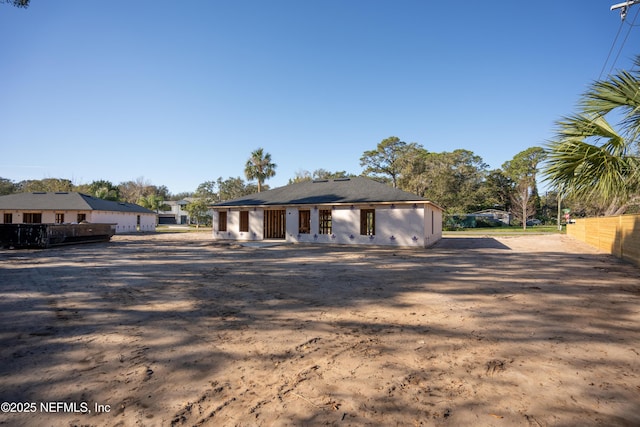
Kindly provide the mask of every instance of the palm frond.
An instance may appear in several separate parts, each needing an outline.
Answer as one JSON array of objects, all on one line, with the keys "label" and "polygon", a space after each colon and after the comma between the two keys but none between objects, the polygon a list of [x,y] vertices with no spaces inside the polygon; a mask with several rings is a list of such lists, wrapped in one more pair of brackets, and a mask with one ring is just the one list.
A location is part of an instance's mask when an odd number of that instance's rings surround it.
[{"label": "palm frond", "polygon": [[619,112],[621,116],[621,133],[629,135],[630,139],[635,139],[640,132],[640,75],[621,70],[618,74],[611,76],[606,80],[595,82],[590,89],[584,96],[580,103],[580,105],[585,113],[604,116],[613,111]]},{"label": "palm frond", "polygon": [[636,158],[627,155],[629,147],[628,141],[616,132],[602,116],[578,115],[558,121],[557,138],[546,146],[548,156],[545,168],[546,179],[556,188],[561,188],[565,192],[581,197],[598,198],[605,202],[628,199],[633,192],[637,191],[638,162]]}]

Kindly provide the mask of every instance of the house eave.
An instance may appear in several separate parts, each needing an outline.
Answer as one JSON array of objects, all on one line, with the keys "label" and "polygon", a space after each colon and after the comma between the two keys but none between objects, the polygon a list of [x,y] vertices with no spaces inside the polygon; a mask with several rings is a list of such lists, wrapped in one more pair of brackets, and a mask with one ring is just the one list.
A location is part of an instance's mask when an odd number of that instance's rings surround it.
[{"label": "house eave", "polygon": [[380,206],[415,205],[429,205],[437,208],[443,211],[443,208],[433,202],[426,200],[416,200],[414,201],[365,201],[343,202],[329,202],[307,203],[295,203],[287,204],[283,203],[279,204],[275,203],[271,204],[248,204],[244,205],[240,204],[236,205],[210,205],[209,208],[213,210],[247,210],[258,209],[290,208],[289,207],[297,208],[321,206],[329,206],[333,207],[338,206],[342,207],[347,206]]}]

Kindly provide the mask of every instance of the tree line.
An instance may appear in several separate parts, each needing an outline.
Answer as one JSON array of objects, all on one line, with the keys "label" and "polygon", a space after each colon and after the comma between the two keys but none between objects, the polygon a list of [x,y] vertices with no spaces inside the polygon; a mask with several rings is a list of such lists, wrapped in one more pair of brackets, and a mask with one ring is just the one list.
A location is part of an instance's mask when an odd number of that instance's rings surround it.
[{"label": "tree line", "polygon": [[[558,198],[562,196],[565,206],[571,206],[573,213],[579,216],[603,214],[611,208],[602,204],[602,199],[595,200],[582,198],[582,193],[573,194],[554,190],[538,194],[538,180],[542,165],[549,155],[558,156],[552,151],[538,147],[531,147],[517,154],[498,169],[490,169],[481,157],[468,150],[458,149],[448,152],[430,152],[418,143],[407,143],[394,136],[381,140],[374,149],[365,151],[360,159],[361,175],[431,200],[443,207],[447,215],[463,214],[489,209],[505,210],[511,213],[515,223],[525,226],[527,219],[537,218],[545,222],[553,222],[558,212]],[[190,198],[186,210],[200,223],[207,222],[207,211],[210,204],[240,197],[269,189],[265,181],[275,175],[276,165],[269,154],[260,148],[251,153],[245,165],[245,180],[241,177],[219,178],[201,183],[193,192],[172,194],[166,185],[154,185],[142,178],[115,184],[105,179],[77,185],[68,179],[52,178],[15,182],[0,177],[0,195],[18,192],[59,191],[79,191],[102,199],[135,203],[155,211],[167,210],[166,201]],[[299,170],[289,180],[289,184],[311,180],[344,178],[358,175],[342,171],[318,169],[313,171]],[[557,160],[552,156],[552,163],[547,163],[545,174],[557,167]]]},{"label": "tree line", "polygon": [[537,175],[539,163],[544,160],[544,150],[539,147],[532,147],[518,154],[511,160],[503,164],[501,169],[490,170],[482,158],[469,150],[459,149],[449,152],[430,152],[418,143],[407,143],[394,136],[383,140],[377,146],[375,150],[365,151],[360,159],[360,164],[364,167],[363,175],[385,182],[396,188],[413,193],[433,201],[443,207],[448,214],[463,214],[491,208],[509,211],[521,210],[520,219],[532,216],[535,212],[535,205],[540,203],[537,197]]},{"label": "tree line", "polygon": [[[380,142],[375,149],[364,152],[360,160],[363,170],[360,174],[429,199],[443,206],[448,213],[465,213],[487,208],[523,211],[522,218],[533,215],[540,203],[540,198],[526,196],[536,193],[536,166],[540,159],[542,149],[537,148],[528,150],[505,164],[504,170],[490,170],[480,157],[470,151],[461,149],[442,153],[430,152],[416,142],[408,144],[395,137],[389,137]],[[165,201],[191,198],[187,208],[194,218],[206,215],[207,206],[213,203],[233,199],[269,189],[265,181],[274,176],[277,166],[263,148],[259,148],[251,153],[245,165],[244,175],[248,182],[241,177],[220,178],[202,183],[192,192],[172,194],[165,185],[157,186],[141,178],[116,184],[104,179],[78,185],[67,179],[51,178],[13,182],[5,178],[0,178],[0,194],[8,194],[16,192],[61,191],[78,191],[108,200],[136,203],[155,211],[166,210]],[[289,184],[311,180],[343,178],[357,175],[343,171],[330,171],[323,168],[312,171],[300,170],[289,180]]]}]

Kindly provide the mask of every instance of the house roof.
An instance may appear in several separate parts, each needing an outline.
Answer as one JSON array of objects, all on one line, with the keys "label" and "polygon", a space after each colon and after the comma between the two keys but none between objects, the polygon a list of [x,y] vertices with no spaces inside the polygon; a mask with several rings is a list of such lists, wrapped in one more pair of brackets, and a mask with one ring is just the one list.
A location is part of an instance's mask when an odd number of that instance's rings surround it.
[{"label": "house roof", "polygon": [[508,212],[503,210],[495,209],[486,209],[479,211],[471,213],[474,214],[497,214],[506,215],[510,213]]},{"label": "house roof", "polygon": [[169,206],[185,206],[189,204],[191,198],[187,198],[176,201],[172,200],[170,200],[164,201],[163,203]]},{"label": "house roof", "polygon": [[156,213],[150,210],[136,204],[104,200],[88,195],[76,192],[34,192],[32,193],[16,193],[4,196],[0,196],[0,210],[50,210],[109,211],[139,213]]},{"label": "house roof", "polygon": [[293,184],[227,201],[214,204],[213,207],[261,206],[279,205],[333,204],[352,203],[384,203],[413,202],[430,203],[427,199],[418,196],[363,177],[355,177],[338,179],[310,181]]}]

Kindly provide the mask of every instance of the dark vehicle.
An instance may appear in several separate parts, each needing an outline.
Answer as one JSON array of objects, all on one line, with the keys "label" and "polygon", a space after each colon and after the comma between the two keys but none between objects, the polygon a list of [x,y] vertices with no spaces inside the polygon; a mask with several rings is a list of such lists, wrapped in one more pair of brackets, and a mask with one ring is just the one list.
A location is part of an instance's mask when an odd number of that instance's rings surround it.
[{"label": "dark vehicle", "polygon": [[51,246],[104,241],[109,241],[115,233],[115,224],[82,223],[80,224],[43,224],[0,224],[0,247],[9,248],[46,248]]}]

